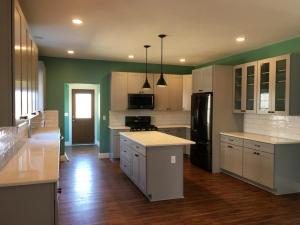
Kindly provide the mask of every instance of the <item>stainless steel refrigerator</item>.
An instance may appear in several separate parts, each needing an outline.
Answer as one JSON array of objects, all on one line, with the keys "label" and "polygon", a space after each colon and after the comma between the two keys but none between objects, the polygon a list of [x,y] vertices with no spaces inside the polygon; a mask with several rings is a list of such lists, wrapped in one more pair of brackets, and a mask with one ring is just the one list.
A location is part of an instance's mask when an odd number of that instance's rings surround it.
[{"label": "stainless steel refrigerator", "polygon": [[204,93],[196,93],[192,94],[191,101],[191,140],[197,143],[191,146],[190,159],[193,164],[198,166],[208,171],[212,171],[212,131],[213,111],[212,113],[213,107],[213,92],[206,92]]}]

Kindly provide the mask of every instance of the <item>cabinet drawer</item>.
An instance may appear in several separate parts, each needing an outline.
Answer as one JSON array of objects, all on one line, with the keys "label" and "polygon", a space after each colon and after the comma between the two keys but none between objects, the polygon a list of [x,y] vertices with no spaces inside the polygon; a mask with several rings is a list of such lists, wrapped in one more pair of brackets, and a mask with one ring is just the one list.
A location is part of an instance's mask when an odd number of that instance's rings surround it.
[{"label": "cabinet drawer", "polygon": [[260,142],[249,140],[244,140],[244,147],[251,149],[257,150],[260,151],[269,153],[274,154],[274,145],[266,143]]},{"label": "cabinet drawer", "polygon": [[243,146],[243,139],[235,137],[225,135],[221,135],[221,141],[227,143],[239,146]]},{"label": "cabinet drawer", "polygon": [[133,143],[132,145],[134,150],[143,155],[144,156],[146,156],[146,151],[145,147],[136,143]]},{"label": "cabinet drawer", "polygon": [[120,162],[120,166],[122,170],[127,176],[131,176],[130,169],[130,164],[128,160],[121,158]]},{"label": "cabinet drawer", "polygon": [[129,161],[130,159],[130,153],[131,155],[130,151],[126,145],[124,145],[123,147],[122,145],[121,152],[121,159],[124,159]]}]

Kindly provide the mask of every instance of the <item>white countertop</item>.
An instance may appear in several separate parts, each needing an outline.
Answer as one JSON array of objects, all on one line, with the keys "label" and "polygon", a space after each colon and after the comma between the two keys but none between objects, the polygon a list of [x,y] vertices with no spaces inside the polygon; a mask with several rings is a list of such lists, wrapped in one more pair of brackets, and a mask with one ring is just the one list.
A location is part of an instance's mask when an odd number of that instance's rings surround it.
[{"label": "white countertop", "polygon": [[180,138],[160,132],[156,131],[143,131],[141,132],[121,132],[120,135],[125,137],[129,139],[146,147],[171,146],[175,146],[195,144],[195,142],[186,139]]},{"label": "white countertop", "polygon": [[257,134],[252,133],[240,132],[223,132],[220,134],[225,135],[240,138],[250,140],[266,143],[277,145],[275,144],[295,144],[300,143],[300,140],[296,140],[283,138],[270,136]]},{"label": "white countertop", "polygon": [[25,144],[21,147],[4,167],[0,171],[0,187],[9,186],[27,185],[30,184],[47,183],[56,182],[59,178],[59,168],[60,146],[60,142],[59,138],[60,134],[59,129],[42,128],[35,131],[30,139],[25,139]]},{"label": "white countertop", "polygon": [[[161,128],[190,128],[190,125],[184,124],[186,125],[181,124],[177,125],[158,125],[154,124],[156,127]],[[111,125],[113,126],[109,126],[109,129],[118,130],[128,130],[131,128],[126,126],[125,125],[123,126],[115,126]]]}]

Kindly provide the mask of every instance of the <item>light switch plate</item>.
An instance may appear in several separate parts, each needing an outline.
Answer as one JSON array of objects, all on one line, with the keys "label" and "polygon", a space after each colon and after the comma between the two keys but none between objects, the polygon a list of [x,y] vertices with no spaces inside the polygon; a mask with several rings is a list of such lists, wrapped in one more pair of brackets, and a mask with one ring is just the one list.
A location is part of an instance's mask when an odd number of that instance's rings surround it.
[{"label": "light switch plate", "polygon": [[67,113],[66,111],[64,114],[65,117],[68,117],[69,115],[68,111]]},{"label": "light switch plate", "polygon": [[171,164],[175,164],[176,162],[176,156],[171,156]]},{"label": "light switch plate", "polygon": [[106,115],[102,115],[104,116],[102,117],[105,122],[106,119]]}]

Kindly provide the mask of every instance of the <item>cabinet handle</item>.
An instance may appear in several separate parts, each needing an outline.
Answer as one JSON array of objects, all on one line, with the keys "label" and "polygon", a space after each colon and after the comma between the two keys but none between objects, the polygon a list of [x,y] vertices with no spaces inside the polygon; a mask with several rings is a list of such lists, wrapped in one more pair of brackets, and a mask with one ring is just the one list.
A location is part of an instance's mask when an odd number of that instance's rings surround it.
[{"label": "cabinet handle", "polygon": [[139,157],[139,155],[137,154],[135,154],[135,157]]},{"label": "cabinet handle", "polygon": [[20,116],[21,121],[22,120],[24,120],[28,119],[28,116]]},{"label": "cabinet handle", "polygon": [[202,92],[204,91],[200,89],[197,91]]},{"label": "cabinet handle", "polygon": [[229,141],[233,142],[234,140],[233,139],[229,139]]},{"label": "cabinet handle", "polygon": [[122,151],[126,153],[128,151]]},{"label": "cabinet handle", "polygon": [[275,111],[268,111],[268,113],[275,113]]},{"label": "cabinet handle", "polygon": [[233,147],[234,146],[228,145],[227,147],[232,149]]},{"label": "cabinet handle", "polygon": [[239,110],[242,112],[246,112],[246,110]]},{"label": "cabinet handle", "polygon": [[62,193],[62,188],[57,188],[57,193],[60,193],[58,194]]},{"label": "cabinet handle", "polygon": [[260,145],[256,144],[255,143],[255,147],[262,147]]},{"label": "cabinet handle", "polygon": [[257,151],[257,155],[260,155],[259,151],[258,153]]},{"label": "cabinet handle", "polygon": [[135,147],[138,149],[141,147],[137,146]]},{"label": "cabinet handle", "polygon": [[127,140],[125,139],[122,141],[127,142]]}]

